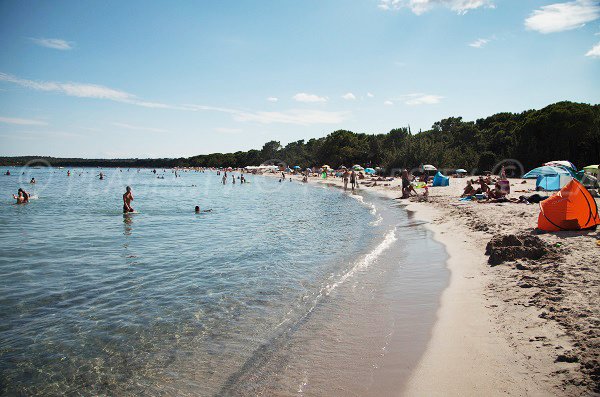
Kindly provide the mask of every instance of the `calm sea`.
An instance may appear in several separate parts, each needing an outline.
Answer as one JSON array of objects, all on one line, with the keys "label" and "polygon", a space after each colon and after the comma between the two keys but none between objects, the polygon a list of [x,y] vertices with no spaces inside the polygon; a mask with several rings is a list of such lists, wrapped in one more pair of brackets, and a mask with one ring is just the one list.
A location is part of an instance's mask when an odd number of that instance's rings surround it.
[{"label": "calm sea", "polygon": [[[10,168],[12,176],[0,175],[0,395],[299,395],[379,395],[399,390],[426,346],[440,294],[448,281],[443,247],[432,240],[430,233],[393,202],[364,194],[352,195],[333,188],[249,175],[247,184],[222,184],[215,172],[181,172],[177,179],[171,170],[103,169],[71,169],[41,168]],[[133,188],[135,214],[123,216],[121,198],[127,184]],[[11,196],[21,186],[33,196],[28,205],[15,205]],[[194,214],[194,205],[213,212]],[[96,177],[102,170],[106,180]],[[29,185],[32,176],[38,183]]]}]

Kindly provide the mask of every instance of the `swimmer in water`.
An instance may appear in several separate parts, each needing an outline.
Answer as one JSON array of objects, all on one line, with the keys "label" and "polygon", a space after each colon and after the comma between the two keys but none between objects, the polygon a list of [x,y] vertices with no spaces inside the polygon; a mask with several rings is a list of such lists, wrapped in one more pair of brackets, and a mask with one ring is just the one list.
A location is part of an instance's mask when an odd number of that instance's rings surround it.
[{"label": "swimmer in water", "polygon": [[132,193],[131,188],[127,185],[126,190],[126,191],[123,195],[123,204],[124,202],[123,208],[123,212],[126,213],[134,212],[134,210],[131,206],[131,202],[134,199]]},{"label": "swimmer in water", "polygon": [[212,209],[205,210],[201,210],[199,206],[195,206],[195,213],[198,214],[202,212],[204,212],[202,213],[212,212]]},{"label": "swimmer in water", "polygon": [[99,178],[100,180],[104,180],[104,175],[101,171],[99,174]]},{"label": "swimmer in water", "polygon": [[10,176],[11,174],[9,170],[7,170],[5,174],[6,176]]},{"label": "swimmer in water", "polygon": [[13,198],[17,200],[16,204],[23,204],[28,203],[29,199],[29,194],[21,188],[19,188],[18,191],[18,195],[14,195],[13,193]]},{"label": "swimmer in water", "polygon": [[30,182],[30,184],[35,184],[36,183],[35,178],[32,178]]},{"label": "swimmer in water", "polygon": [[68,170],[67,175],[68,176],[72,175],[71,174],[70,170]]}]

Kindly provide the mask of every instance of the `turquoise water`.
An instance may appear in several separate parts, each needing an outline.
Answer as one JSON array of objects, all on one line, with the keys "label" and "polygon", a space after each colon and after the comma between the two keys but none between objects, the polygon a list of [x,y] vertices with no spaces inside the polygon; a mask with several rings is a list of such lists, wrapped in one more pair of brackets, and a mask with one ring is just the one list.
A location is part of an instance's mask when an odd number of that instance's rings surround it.
[{"label": "turquoise water", "polygon": [[[382,337],[401,328],[398,322],[412,317],[411,326],[399,340],[423,347],[433,320],[439,294],[446,282],[443,250],[420,225],[412,227],[409,214],[379,199],[348,195],[339,190],[250,175],[247,184],[222,184],[215,172],[181,172],[177,179],[171,170],[156,170],[166,178],[159,179],[149,170],[105,169],[106,180],[97,179],[98,169],[73,169],[69,178],[65,169],[13,169],[11,176],[0,175],[0,391],[6,395],[252,395],[260,392],[284,394],[324,392],[326,380],[335,377],[340,384],[349,384],[357,377],[340,364],[328,374],[334,360],[361,365],[357,357],[368,357],[384,339],[365,342],[364,337],[381,331]],[[135,214],[122,215],[122,196],[126,185],[133,187]],[[34,197],[28,205],[15,205],[10,195],[22,186]],[[357,338],[352,344],[335,353],[335,344],[348,337]],[[341,334],[321,353],[323,335]],[[406,362],[419,358],[412,348],[405,351]],[[425,247],[429,253],[426,260],[414,253]],[[213,212],[194,215],[194,205]],[[335,319],[343,312],[353,326]],[[369,325],[360,319],[377,313]],[[27,183],[32,176],[38,181],[34,186]],[[378,304],[370,308],[369,304],[376,297]]]}]

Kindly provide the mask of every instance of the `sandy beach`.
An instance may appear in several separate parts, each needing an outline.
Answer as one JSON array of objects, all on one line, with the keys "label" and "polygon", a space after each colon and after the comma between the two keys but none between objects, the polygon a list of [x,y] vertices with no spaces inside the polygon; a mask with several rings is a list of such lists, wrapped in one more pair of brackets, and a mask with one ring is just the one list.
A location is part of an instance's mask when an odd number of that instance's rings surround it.
[{"label": "sandy beach", "polygon": [[[449,187],[430,187],[428,202],[418,202],[415,198],[400,201],[432,230],[436,239],[445,245],[449,257],[447,265],[452,274],[450,284],[442,296],[436,322],[426,351],[401,394],[411,396],[458,395],[465,396],[488,395],[533,396],[552,395],[591,395],[598,392],[599,382],[600,276],[597,270],[600,263],[600,248],[596,243],[599,236],[597,231],[542,233],[535,231],[540,206],[513,203],[487,204],[472,202],[463,203],[458,200],[467,180],[452,178]],[[538,258],[508,259],[492,267],[486,254],[486,246],[496,235],[527,236],[534,236],[535,242],[543,254]],[[394,199],[401,195],[400,179],[387,182],[378,182],[378,186],[366,187],[363,179],[360,189]],[[534,194],[535,180],[510,179],[512,197]],[[342,186],[341,178],[313,178],[309,182]],[[500,246],[495,252],[502,260],[504,247]]]}]

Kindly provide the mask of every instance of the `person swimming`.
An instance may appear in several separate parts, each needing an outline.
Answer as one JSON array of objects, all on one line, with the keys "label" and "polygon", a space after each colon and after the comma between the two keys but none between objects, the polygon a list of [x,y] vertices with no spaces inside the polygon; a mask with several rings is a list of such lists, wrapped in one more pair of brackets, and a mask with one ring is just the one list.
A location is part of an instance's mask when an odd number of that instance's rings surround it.
[{"label": "person swimming", "polygon": [[129,213],[134,212],[134,210],[131,206],[131,202],[134,198],[133,197],[131,188],[127,185],[126,190],[126,191],[123,195],[123,204],[124,202],[123,208],[123,212],[125,213]]},{"label": "person swimming", "polygon": [[16,204],[23,204],[28,203],[29,199],[29,194],[21,188],[19,188],[18,191],[18,195],[14,195],[13,193],[13,198],[17,200]]},{"label": "person swimming", "polygon": [[30,180],[30,184],[35,184],[36,183],[35,178],[33,178]]},{"label": "person swimming", "polygon": [[10,176],[11,174],[9,170],[7,170],[5,174],[6,176]]},{"label": "person swimming", "polygon": [[212,209],[205,210],[201,210],[199,206],[195,206],[195,213],[198,214],[202,212],[203,213],[212,212]]}]

